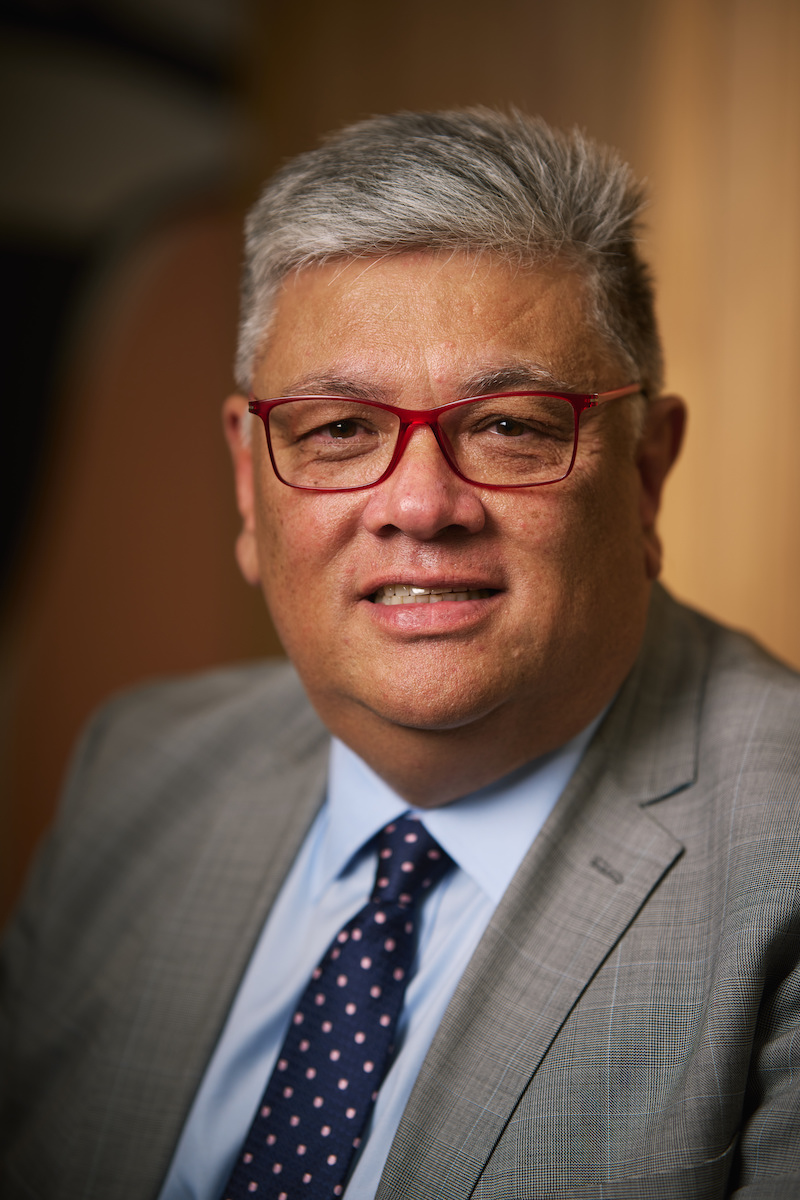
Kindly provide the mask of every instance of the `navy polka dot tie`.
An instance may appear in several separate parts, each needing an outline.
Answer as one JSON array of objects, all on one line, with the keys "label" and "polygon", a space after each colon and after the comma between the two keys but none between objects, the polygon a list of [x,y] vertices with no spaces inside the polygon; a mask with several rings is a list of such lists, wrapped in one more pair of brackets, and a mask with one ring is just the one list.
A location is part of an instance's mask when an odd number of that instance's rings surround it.
[{"label": "navy polka dot tie", "polygon": [[414,958],[419,906],[425,894],[444,874],[453,863],[416,818],[405,814],[378,834],[378,872],[370,900],[334,938],[301,997],[274,1070],[223,1194],[223,1200],[252,1200],[254,1194],[272,1200],[324,1200],[341,1196],[380,1086],[392,1060],[396,1027]]}]

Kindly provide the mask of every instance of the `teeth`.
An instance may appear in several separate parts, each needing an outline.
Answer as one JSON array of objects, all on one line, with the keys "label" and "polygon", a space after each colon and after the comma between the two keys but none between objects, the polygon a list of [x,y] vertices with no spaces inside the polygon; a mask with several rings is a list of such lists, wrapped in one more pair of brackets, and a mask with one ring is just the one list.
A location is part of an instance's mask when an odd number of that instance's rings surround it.
[{"label": "teeth", "polygon": [[491,589],[460,590],[444,586],[427,587],[399,583],[379,588],[373,596],[374,603],[387,605],[437,603],[443,601],[463,601],[486,598],[493,593]]}]

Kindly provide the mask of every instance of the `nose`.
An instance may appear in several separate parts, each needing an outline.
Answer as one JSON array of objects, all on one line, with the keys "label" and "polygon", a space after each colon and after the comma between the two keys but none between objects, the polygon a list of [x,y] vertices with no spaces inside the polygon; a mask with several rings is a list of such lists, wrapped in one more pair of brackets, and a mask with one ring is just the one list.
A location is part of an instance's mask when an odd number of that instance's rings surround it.
[{"label": "nose", "polygon": [[397,530],[417,540],[429,541],[441,536],[445,531],[477,533],[485,526],[486,515],[479,489],[462,480],[453,472],[441,451],[433,432],[429,427],[419,426],[412,430],[402,456],[391,475],[381,484],[371,490],[362,518],[368,530],[378,535]]}]

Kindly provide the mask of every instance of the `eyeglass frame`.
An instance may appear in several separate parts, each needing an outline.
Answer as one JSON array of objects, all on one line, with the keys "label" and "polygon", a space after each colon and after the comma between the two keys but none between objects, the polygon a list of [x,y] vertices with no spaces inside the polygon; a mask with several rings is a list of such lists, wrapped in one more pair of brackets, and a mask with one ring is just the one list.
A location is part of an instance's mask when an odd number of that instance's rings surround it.
[{"label": "eyeglass frame", "polygon": [[[643,391],[641,383],[633,383],[619,388],[597,393],[574,393],[551,390],[537,391],[526,390],[495,393],[465,398],[430,409],[405,409],[379,401],[347,396],[311,395],[288,396],[262,400],[250,392],[248,411],[261,419],[264,427],[270,460],[277,479],[286,486],[300,490],[331,493],[361,491],[380,485],[391,475],[401,460],[415,427],[429,427],[448,466],[458,478],[470,485],[490,490],[513,490],[525,487],[539,487],[561,482],[571,474],[577,455],[580,421],[583,413],[609,401],[638,394]],[[509,484],[480,483],[465,476],[453,459],[448,437],[439,424],[439,417],[448,411],[480,401],[520,396],[549,397],[564,400],[572,406],[574,415],[574,431],[572,455],[566,471],[556,479],[529,483]],[[303,400],[333,400],[356,403],[389,412],[399,419],[400,424],[390,462],[379,478],[370,483],[341,487],[317,487],[289,482],[281,475],[276,463],[269,428],[269,416],[272,410],[280,405]]]}]

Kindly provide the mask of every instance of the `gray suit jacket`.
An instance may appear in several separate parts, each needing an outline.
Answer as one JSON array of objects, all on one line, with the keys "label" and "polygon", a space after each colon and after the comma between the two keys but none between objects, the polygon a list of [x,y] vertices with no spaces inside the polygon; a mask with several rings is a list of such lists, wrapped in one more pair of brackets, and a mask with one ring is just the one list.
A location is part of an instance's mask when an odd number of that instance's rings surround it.
[{"label": "gray suit jacket", "polygon": [[[552,1198],[800,1197],[800,690],[798,679],[746,640],[675,604],[657,590],[641,658],[504,897],[462,980],[423,1066],[386,1164],[379,1200]],[[2,1196],[43,1200],[148,1200],[157,1195],[187,1112],[263,922],[324,793],[327,737],[288,667],[258,666],[160,686],[118,700],[99,715],[84,740],[57,826],[40,857],[27,896],[7,938],[3,969],[7,1152]]]}]

